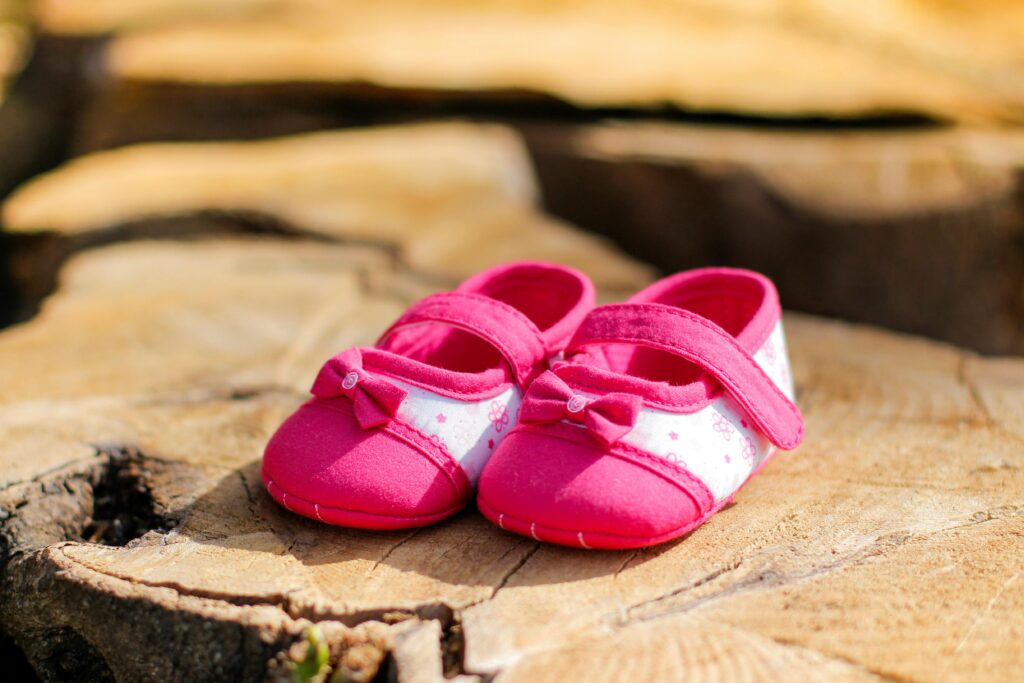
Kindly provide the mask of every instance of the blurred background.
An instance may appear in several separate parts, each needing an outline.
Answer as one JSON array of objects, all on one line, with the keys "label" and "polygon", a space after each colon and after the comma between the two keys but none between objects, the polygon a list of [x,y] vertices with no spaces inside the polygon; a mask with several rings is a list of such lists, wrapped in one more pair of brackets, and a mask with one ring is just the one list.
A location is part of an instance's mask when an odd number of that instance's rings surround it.
[{"label": "blurred background", "polygon": [[[0,325],[27,319],[54,285],[55,274],[68,253],[126,235],[157,236],[207,230],[250,232],[282,229],[281,223],[239,200],[230,182],[205,181],[187,203],[143,201],[152,190],[174,196],[174,183],[102,165],[76,166],[74,160],[122,147],[156,142],[247,141],[319,131],[432,121],[482,122],[507,127],[527,151],[540,203],[554,218],[607,237],[628,253],[666,273],[710,263],[751,267],[775,278],[786,307],[930,336],[988,353],[1024,354],[1024,3],[1007,0],[436,0],[1,0],[0,5],[0,193],[6,198],[0,244]],[[75,205],[32,207],[33,179],[58,167],[81,170]],[[204,147],[201,168],[214,170],[238,148]],[[503,228],[493,239],[522,242],[514,255],[529,255],[529,240]],[[153,164],[176,163],[160,150]]]}]

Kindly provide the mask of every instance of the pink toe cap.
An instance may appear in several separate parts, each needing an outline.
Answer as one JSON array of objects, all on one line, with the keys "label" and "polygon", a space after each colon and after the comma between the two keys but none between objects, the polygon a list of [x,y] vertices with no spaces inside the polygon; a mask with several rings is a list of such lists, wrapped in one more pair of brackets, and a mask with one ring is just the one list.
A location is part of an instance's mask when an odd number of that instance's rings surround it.
[{"label": "pink toe cap", "polygon": [[315,400],[307,402],[284,422],[268,443],[263,459],[262,476],[269,493],[280,503],[292,511],[328,523],[372,529],[402,528],[432,523],[453,514],[468,501],[469,487],[457,464],[435,446],[422,442],[425,438],[395,423],[387,428],[361,429],[349,410],[340,404],[347,399],[335,399],[330,402]]},{"label": "pink toe cap", "polygon": [[669,469],[646,466],[636,459],[607,451],[587,437],[569,440],[528,430],[516,430],[502,443],[485,468],[480,479],[478,501],[481,511],[490,519],[504,528],[545,541],[594,548],[620,548],[639,547],[662,542],[687,532],[702,521],[710,505],[709,495],[704,487],[681,471],[678,482]]}]

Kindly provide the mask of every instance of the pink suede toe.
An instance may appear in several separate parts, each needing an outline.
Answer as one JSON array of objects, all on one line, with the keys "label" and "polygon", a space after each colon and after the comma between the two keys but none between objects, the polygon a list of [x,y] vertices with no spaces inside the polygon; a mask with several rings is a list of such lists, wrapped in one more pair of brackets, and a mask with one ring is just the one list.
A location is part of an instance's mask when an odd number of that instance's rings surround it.
[{"label": "pink suede toe", "polygon": [[460,509],[469,499],[470,486],[459,466],[425,438],[396,423],[385,429],[363,430],[351,410],[342,400],[326,401],[315,399],[305,404],[284,422],[268,444],[263,461],[262,476],[267,489],[278,502],[294,512],[329,523],[367,528],[388,529],[422,525],[443,519]]},{"label": "pink suede toe", "polygon": [[550,429],[541,433],[518,428],[503,442],[490,461],[479,482],[478,504],[484,514],[501,527],[545,541],[580,547],[599,548],[625,548],[645,546],[672,538],[700,523],[711,505],[711,497],[698,481],[680,480],[679,472],[662,472],[666,465],[653,460],[647,464],[643,454],[613,453],[591,440],[579,428],[562,426],[562,438],[554,437]]}]

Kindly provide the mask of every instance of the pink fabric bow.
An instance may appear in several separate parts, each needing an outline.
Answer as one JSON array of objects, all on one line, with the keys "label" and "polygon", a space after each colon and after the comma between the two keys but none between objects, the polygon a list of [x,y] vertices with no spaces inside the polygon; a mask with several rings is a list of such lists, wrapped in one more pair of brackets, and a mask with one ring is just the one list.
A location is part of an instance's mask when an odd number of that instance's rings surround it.
[{"label": "pink fabric bow", "polygon": [[363,370],[361,352],[357,349],[350,349],[333,357],[324,364],[317,376],[311,389],[313,395],[320,398],[347,397],[353,401],[354,413],[360,426],[363,430],[389,423],[395,417],[400,406],[408,394],[405,390],[387,381],[368,374]]},{"label": "pink fabric bow", "polygon": [[642,404],[642,399],[638,396],[626,393],[610,393],[596,399],[589,400],[578,394],[563,380],[552,372],[547,372],[532,383],[525,396],[520,415],[521,421],[528,423],[549,423],[567,419],[584,424],[592,435],[606,445],[612,445],[633,429]]}]

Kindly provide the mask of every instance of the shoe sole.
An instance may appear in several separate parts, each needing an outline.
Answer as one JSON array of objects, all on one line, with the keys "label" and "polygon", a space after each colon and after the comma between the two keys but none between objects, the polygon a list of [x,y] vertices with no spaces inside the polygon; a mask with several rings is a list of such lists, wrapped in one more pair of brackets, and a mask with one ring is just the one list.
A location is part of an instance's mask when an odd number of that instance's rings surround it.
[{"label": "shoe sole", "polygon": [[590,550],[617,550],[641,548],[656,545],[670,541],[693,531],[734,500],[735,497],[754,476],[760,472],[777,453],[778,449],[773,448],[732,494],[715,505],[699,518],[672,530],[653,536],[640,536],[624,535],[588,530],[576,530],[554,527],[517,517],[500,511],[486,502],[481,496],[477,495],[477,506],[486,518],[504,530],[545,542],[571,547],[582,548]]},{"label": "shoe sole", "polygon": [[387,530],[420,527],[441,521],[453,515],[465,507],[466,502],[440,512],[417,516],[399,516],[355,510],[319,504],[284,490],[280,485],[261,473],[264,486],[273,499],[283,507],[293,513],[331,525],[371,530]]}]

